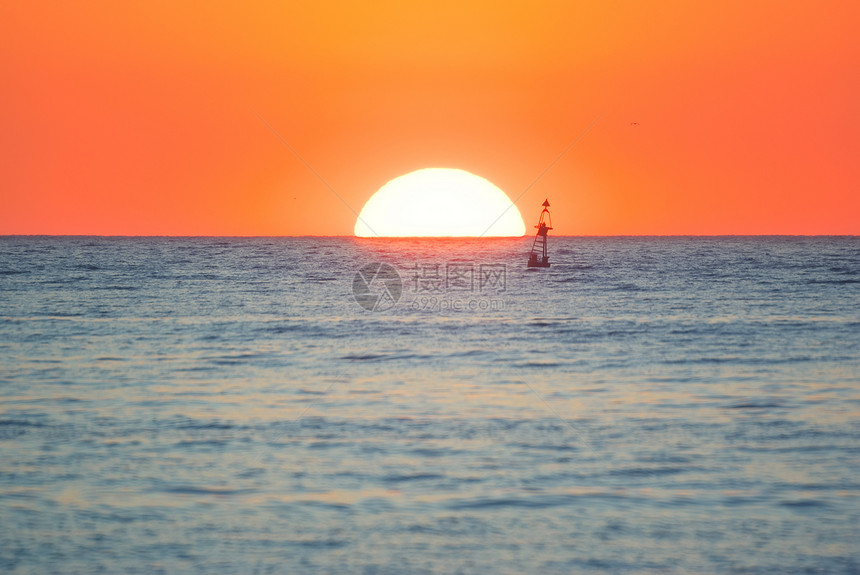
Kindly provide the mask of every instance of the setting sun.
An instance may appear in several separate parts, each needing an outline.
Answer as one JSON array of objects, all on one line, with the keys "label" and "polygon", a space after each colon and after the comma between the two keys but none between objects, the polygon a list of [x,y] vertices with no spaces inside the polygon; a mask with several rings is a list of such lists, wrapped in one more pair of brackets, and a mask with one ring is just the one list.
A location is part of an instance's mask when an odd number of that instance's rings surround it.
[{"label": "setting sun", "polygon": [[442,168],[429,168],[415,171],[390,181],[377,191],[364,206],[355,224],[354,233],[359,237],[517,237],[524,235],[525,227],[519,211],[504,192],[486,179],[463,170]]}]

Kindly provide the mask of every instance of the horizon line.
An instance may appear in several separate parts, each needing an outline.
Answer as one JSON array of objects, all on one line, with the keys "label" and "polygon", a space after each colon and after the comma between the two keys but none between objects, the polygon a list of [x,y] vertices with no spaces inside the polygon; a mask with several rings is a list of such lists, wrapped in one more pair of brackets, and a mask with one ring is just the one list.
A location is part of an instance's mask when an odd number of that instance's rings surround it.
[{"label": "horizon line", "polygon": [[[511,240],[533,238],[533,235],[513,236],[396,236],[362,237],[349,234],[333,235],[295,235],[291,234],[275,235],[227,234],[55,234],[46,233],[17,234],[0,234],[2,238],[66,237],[129,238],[348,238],[373,241],[384,240]],[[860,233],[810,233],[806,234],[776,233],[690,234],[681,233],[677,234],[557,234],[549,237],[561,238],[576,237],[580,238],[655,237],[813,237],[860,237]]]}]

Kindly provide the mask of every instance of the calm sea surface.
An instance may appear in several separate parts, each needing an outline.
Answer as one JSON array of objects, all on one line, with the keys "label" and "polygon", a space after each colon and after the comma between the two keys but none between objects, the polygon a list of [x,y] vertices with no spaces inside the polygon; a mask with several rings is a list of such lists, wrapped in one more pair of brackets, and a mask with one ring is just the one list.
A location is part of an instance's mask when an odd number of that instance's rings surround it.
[{"label": "calm sea surface", "polygon": [[553,268],[528,272],[524,265],[532,239],[393,241],[336,238],[112,238],[0,237],[0,573],[503,573],[640,572],[857,573],[860,565],[860,238],[774,237],[674,238],[549,238]]}]

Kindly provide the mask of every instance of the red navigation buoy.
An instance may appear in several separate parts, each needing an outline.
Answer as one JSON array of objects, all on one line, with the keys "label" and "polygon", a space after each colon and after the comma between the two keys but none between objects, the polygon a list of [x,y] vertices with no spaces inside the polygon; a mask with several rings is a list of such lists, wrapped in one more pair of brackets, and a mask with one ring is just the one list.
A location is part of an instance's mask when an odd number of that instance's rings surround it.
[{"label": "red navigation buoy", "polygon": [[547,251],[547,232],[552,229],[551,222],[551,216],[548,209],[550,205],[547,198],[543,204],[544,208],[540,215],[538,225],[534,226],[537,230],[533,245],[528,261],[528,267],[550,267],[549,259]]}]

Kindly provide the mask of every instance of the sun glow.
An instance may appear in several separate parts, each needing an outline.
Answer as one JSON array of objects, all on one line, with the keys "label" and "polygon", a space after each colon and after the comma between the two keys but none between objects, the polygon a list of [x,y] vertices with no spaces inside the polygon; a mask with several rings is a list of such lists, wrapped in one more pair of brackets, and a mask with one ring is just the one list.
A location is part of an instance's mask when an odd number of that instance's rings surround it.
[{"label": "sun glow", "polygon": [[525,235],[525,227],[520,212],[503,191],[487,180],[463,170],[442,168],[429,168],[415,171],[391,180],[376,192],[364,206],[355,224],[354,232],[357,237],[517,237]]}]

